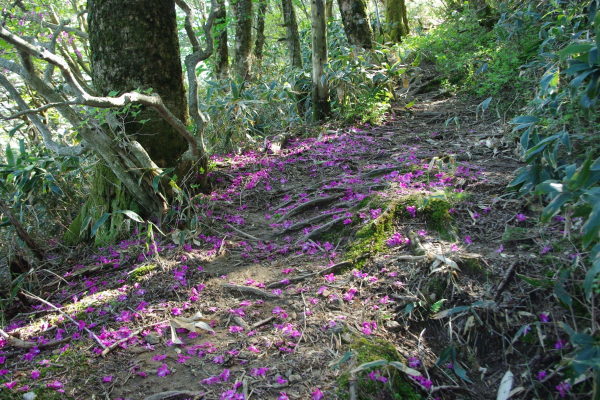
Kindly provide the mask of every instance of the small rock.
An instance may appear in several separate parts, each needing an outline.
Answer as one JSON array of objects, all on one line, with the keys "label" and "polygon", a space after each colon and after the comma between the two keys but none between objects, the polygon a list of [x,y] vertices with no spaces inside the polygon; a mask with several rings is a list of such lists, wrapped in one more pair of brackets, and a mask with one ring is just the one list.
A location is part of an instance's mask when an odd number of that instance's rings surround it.
[{"label": "small rock", "polygon": [[151,345],[155,345],[160,343],[160,337],[157,335],[153,333],[150,333],[144,337],[145,341],[149,344]]},{"label": "small rock", "polygon": [[23,400],[33,400],[37,398],[37,395],[33,392],[28,392],[23,395]]},{"label": "small rock", "polygon": [[292,383],[298,382],[302,381],[302,377],[300,375],[296,374],[293,374],[289,376],[289,382]]},{"label": "small rock", "polygon": [[389,320],[385,322],[384,325],[386,329],[394,331],[402,329],[401,328],[401,326],[397,321],[393,320]]}]

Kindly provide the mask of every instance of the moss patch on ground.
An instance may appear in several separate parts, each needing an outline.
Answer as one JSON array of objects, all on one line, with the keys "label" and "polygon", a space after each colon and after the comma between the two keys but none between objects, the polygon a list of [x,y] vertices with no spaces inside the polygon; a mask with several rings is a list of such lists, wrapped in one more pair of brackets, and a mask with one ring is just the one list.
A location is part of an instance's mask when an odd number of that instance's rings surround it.
[{"label": "moss patch on ground", "polygon": [[[364,371],[357,376],[356,386],[357,390],[358,400],[392,399],[397,400],[416,400],[422,398],[413,388],[403,375],[392,367],[385,367],[378,369],[374,369],[376,375],[386,377],[388,380],[384,383],[377,380],[370,379],[368,375],[370,371]],[[368,340],[362,336],[354,340],[350,345],[354,360],[357,366],[370,362],[385,359],[383,360],[405,362],[395,348],[392,343],[377,338]],[[338,382],[338,396],[342,399],[349,399],[349,393],[350,373],[346,372],[339,377]]]}]

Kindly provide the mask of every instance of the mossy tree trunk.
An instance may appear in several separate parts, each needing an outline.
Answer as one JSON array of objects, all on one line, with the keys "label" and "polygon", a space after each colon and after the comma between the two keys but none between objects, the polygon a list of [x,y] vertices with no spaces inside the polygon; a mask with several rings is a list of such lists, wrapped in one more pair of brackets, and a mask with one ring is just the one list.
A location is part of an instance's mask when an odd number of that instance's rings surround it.
[{"label": "mossy tree trunk", "polygon": [[[134,90],[149,90],[160,95],[166,105],[180,121],[187,121],[187,110],[180,59],[174,0],[88,0],[89,39],[91,54],[92,78],[95,89],[102,95],[106,95]],[[111,218],[96,232],[96,243],[110,242],[122,233],[123,215],[115,212],[126,209],[139,210],[132,194],[126,191],[111,169],[99,161],[93,174],[90,194],[79,215],[70,227],[65,237],[69,241],[73,242],[92,225],[109,213]],[[132,139],[139,143],[153,162],[161,168],[177,168],[180,164],[180,159],[187,148],[186,140],[154,111],[141,106],[135,113],[126,114],[121,117],[111,117],[107,125],[111,125],[115,141]]]},{"label": "mossy tree trunk", "polygon": [[385,5],[385,15],[387,26],[387,34],[390,40],[398,43],[402,41],[402,38],[409,34],[409,29],[406,5],[405,0],[386,0]]},{"label": "mossy tree trunk", "polygon": [[252,27],[252,0],[232,0],[232,8],[234,12],[236,22],[235,29],[235,46],[234,51],[235,73],[237,78],[241,80],[250,80],[251,67]]},{"label": "mossy tree trunk", "polygon": [[256,36],[254,48],[254,58],[256,62],[257,66],[260,66],[262,61],[265,41],[265,35],[264,31],[265,27],[265,17],[267,10],[267,0],[258,0],[258,6],[256,16],[256,22],[255,26],[256,32]]},{"label": "mossy tree trunk", "polygon": [[367,11],[366,2],[365,0],[338,0],[338,5],[341,15],[345,33],[350,44],[367,49],[371,49],[373,44],[373,35]]},{"label": "mossy tree trunk", "polygon": [[313,121],[319,121],[325,119],[330,115],[329,91],[326,79],[323,79],[324,75],[324,65],[326,64],[328,56],[327,49],[327,37],[325,15],[325,7],[324,0],[311,0],[311,7],[312,31],[312,95]]},{"label": "mossy tree trunk", "polygon": [[217,0],[219,6],[218,10],[215,14],[215,22],[213,26],[213,34],[216,42],[215,67],[215,73],[220,80],[228,77],[229,59],[228,36],[227,12],[225,5],[225,0]]}]

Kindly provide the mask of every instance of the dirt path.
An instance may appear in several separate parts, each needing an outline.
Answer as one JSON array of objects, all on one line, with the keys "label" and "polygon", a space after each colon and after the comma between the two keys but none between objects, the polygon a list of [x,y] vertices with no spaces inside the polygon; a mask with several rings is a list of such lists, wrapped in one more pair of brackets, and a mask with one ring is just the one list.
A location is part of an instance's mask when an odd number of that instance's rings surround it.
[{"label": "dirt path", "polygon": [[[16,319],[8,330],[22,338],[44,336],[36,342],[72,337],[67,343],[46,349],[15,352],[10,345],[3,346],[8,382],[16,382],[13,389],[3,388],[0,396],[16,396],[25,384],[45,399],[61,390],[76,398],[172,399],[195,398],[214,399],[318,399],[351,398],[354,389],[360,399],[394,399],[392,392],[404,393],[402,398],[486,398],[496,389],[507,365],[500,355],[510,342],[493,332],[505,315],[504,305],[527,293],[509,293],[510,282],[499,288],[507,272],[527,256],[517,242],[501,241],[506,225],[520,226],[515,216],[528,210],[503,192],[516,165],[512,144],[503,143],[498,121],[475,116],[476,106],[451,98],[416,102],[414,108],[399,110],[381,127],[362,126],[324,133],[320,138],[292,139],[279,154],[250,153],[216,159],[215,189],[210,196],[197,196],[189,207],[180,209],[181,216],[198,214],[197,222],[188,222],[168,237],[186,245],[173,245],[171,239],[157,243],[159,257],[144,238],[126,241],[107,249],[92,262],[72,267],[57,291],[47,296],[78,322],[77,326],[52,309]],[[351,375],[347,372],[365,362],[383,358],[397,361],[412,368],[400,373],[380,366]],[[475,318],[457,319],[453,326],[441,311],[479,302]],[[88,336],[84,328],[94,331],[104,346],[113,346],[105,357],[95,355],[104,349]],[[440,367],[435,364],[443,349],[454,343],[454,352]],[[178,324],[177,337],[170,335],[169,320]],[[31,370],[41,370],[41,377],[32,379]]]}]

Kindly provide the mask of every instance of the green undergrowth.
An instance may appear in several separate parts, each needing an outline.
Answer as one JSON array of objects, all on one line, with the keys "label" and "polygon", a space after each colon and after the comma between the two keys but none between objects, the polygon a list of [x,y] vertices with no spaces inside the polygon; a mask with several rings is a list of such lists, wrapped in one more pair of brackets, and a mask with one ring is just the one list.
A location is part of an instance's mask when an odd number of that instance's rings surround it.
[{"label": "green undergrowth", "polygon": [[[510,93],[505,99],[512,101],[520,96],[511,95],[529,92],[531,77],[520,73],[520,66],[535,57],[540,41],[536,29],[499,23],[492,28],[482,26],[474,10],[467,8],[460,13],[456,14],[424,35],[412,36],[407,39],[405,45],[422,61],[433,63],[444,87],[481,97],[501,97]],[[523,103],[527,99],[522,97]]]},{"label": "green undergrowth", "polygon": [[[386,383],[370,379],[366,371],[361,373],[356,377],[357,399],[362,400],[388,399],[401,400],[416,400],[422,398],[413,388],[404,376],[393,368],[385,367],[374,371],[389,379]],[[350,349],[353,359],[356,363],[356,366],[366,363],[378,360],[396,361],[405,362],[392,343],[378,338],[368,339],[361,337],[354,339],[350,345]],[[340,399],[350,399],[348,390],[351,376],[349,372],[345,372],[338,379],[338,395]]]}]

